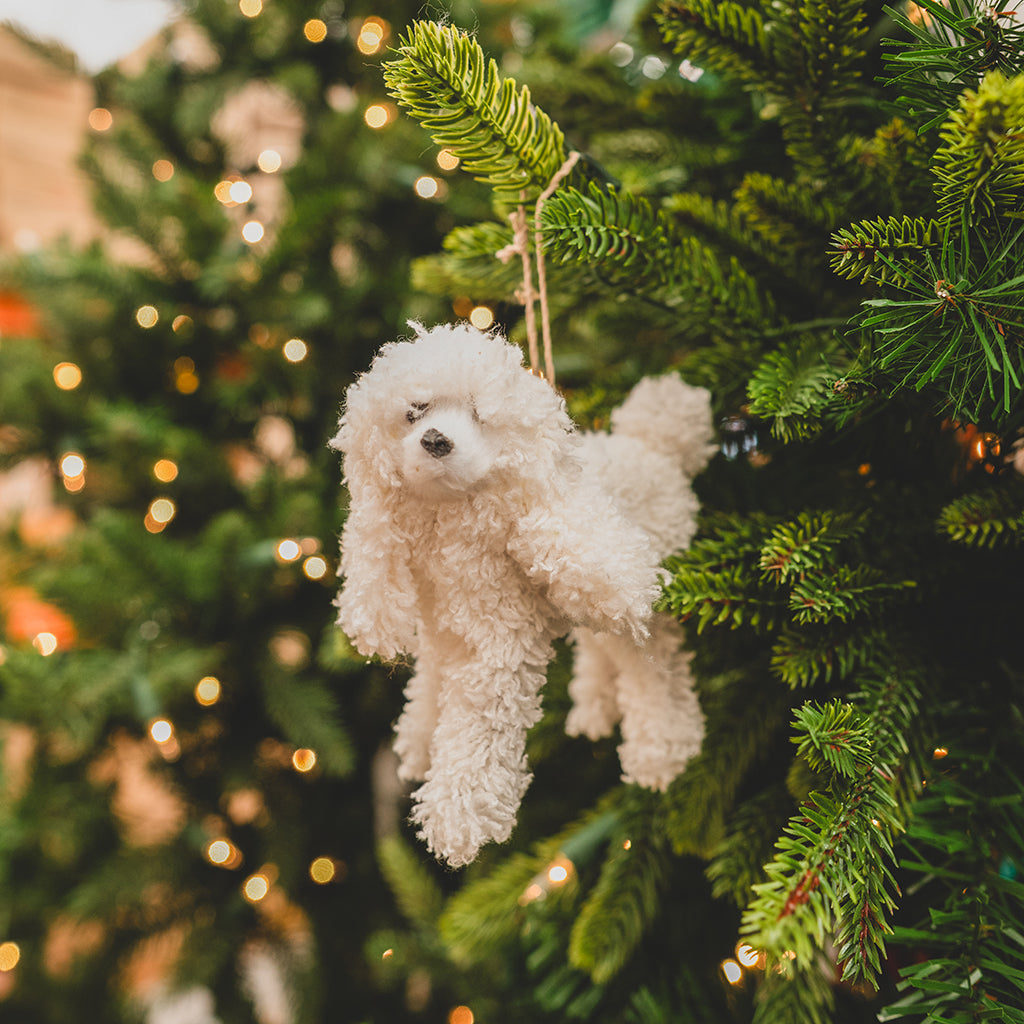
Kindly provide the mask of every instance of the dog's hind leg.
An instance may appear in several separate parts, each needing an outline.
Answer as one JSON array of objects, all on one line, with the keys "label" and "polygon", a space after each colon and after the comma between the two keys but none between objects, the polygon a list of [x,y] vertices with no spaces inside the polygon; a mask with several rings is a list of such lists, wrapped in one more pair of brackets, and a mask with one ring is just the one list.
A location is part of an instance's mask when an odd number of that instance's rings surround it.
[{"label": "dog's hind leg", "polygon": [[574,647],[573,675],[568,685],[568,691],[573,703],[566,720],[566,733],[571,736],[583,735],[592,740],[611,735],[621,715],[616,700],[616,679],[619,669],[606,647],[608,638],[599,636],[589,629],[581,627],[572,631],[570,638]]},{"label": "dog's hind leg", "polygon": [[408,781],[423,781],[430,766],[430,747],[438,716],[438,701],[441,682],[437,667],[429,655],[429,649],[421,644],[421,651],[417,661],[415,672],[405,687],[405,706],[395,726],[394,749],[399,758],[399,778]]}]

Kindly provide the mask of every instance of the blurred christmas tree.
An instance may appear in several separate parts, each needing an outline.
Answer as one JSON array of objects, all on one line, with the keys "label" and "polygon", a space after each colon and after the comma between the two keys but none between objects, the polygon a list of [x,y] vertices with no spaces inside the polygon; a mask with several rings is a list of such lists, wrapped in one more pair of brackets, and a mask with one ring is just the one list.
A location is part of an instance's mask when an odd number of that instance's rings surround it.
[{"label": "blurred christmas tree", "polygon": [[[1021,423],[1022,38],[1012,12],[971,6],[667,1],[628,31],[602,3],[567,8],[570,36],[555,16],[502,8],[478,42],[454,28],[283,0],[196,0],[184,28],[135,77],[109,72],[97,84],[113,124],[97,131],[88,156],[105,220],[131,242],[127,264],[98,249],[38,256],[11,281],[37,298],[49,335],[0,348],[4,462],[45,457],[63,489],[58,508],[26,516],[3,538],[5,629],[0,697],[5,740],[0,953],[8,1009],[23,1021],[150,1020],[729,1022],[1024,1020],[1021,735],[1022,662],[1013,624],[1022,603],[1024,491],[1012,460]],[[708,727],[703,753],[664,795],[619,783],[613,743],[565,738],[567,653],[552,670],[529,758],[536,774],[510,848],[487,848],[463,877],[440,873],[398,823],[407,808],[384,746],[400,702],[401,676],[355,658],[330,623],[335,536],[342,517],[336,462],[326,449],[344,386],[411,313],[429,320],[492,310],[518,332],[520,269],[494,257],[513,240],[509,216],[521,202],[529,215],[572,149],[584,156],[540,211],[560,382],[579,421],[598,420],[642,373],[675,370],[711,389],[722,421],[722,453],[697,482],[705,510],[698,540],[672,560],[663,605],[686,621]],[[458,161],[492,190],[493,218],[468,176],[451,176]],[[434,147],[394,105],[425,124]]]}]

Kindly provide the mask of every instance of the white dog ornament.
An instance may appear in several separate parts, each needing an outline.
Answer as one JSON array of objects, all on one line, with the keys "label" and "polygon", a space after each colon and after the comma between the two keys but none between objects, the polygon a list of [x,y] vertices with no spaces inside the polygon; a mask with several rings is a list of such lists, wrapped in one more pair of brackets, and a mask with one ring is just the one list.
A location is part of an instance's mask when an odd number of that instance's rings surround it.
[{"label": "white dog ornament", "polygon": [[572,630],[577,652],[568,731],[605,737],[621,722],[620,757],[625,780],[664,789],[700,748],[704,725],[677,622],[653,613],[662,558],[691,541],[698,505],[688,482],[713,451],[708,393],[673,376],[642,381],[613,417],[613,434],[578,435],[559,396],[546,382],[524,369],[519,348],[467,325],[421,328],[414,340],[384,345],[369,369],[348,389],[339,432],[331,443],[341,451],[351,503],[342,538],[338,623],[361,653],[392,660],[408,654],[416,661],[394,740],[403,779],[423,782],[414,793],[413,818],[430,850],[456,868],[473,860],[483,843],[508,839],[530,778],[525,757],[526,732],[540,718],[540,695],[554,640]]}]

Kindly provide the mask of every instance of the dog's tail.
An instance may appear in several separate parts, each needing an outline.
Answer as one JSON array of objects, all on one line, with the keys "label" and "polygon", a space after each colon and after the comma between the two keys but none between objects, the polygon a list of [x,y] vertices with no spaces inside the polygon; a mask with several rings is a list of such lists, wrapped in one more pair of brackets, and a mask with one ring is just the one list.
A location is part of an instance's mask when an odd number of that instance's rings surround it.
[{"label": "dog's tail", "polygon": [[644,378],[636,385],[623,403],[611,415],[613,433],[636,438],[651,449],[669,456],[679,463],[684,473],[691,478],[702,470],[716,450],[709,392],[704,388],[689,385],[676,374]]}]

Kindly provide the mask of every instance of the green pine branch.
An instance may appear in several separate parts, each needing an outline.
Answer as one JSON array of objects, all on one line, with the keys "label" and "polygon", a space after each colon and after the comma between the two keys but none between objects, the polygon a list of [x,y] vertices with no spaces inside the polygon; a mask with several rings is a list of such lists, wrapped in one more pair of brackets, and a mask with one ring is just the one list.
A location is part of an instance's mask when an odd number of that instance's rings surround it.
[{"label": "green pine branch", "polygon": [[884,217],[859,222],[833,233],[832,238],[830,267],[836,274],[849,279],[859,279],[861,283],[871,280],[883,283],[895,278],[903,280],[899,267],[907,263],[913,266],[921,266],[925,252],[937,257],[942,247],[942,230],[937,220],[921,217],[913,218]]},{"label": "green pine branch", "polygon": [[950,539],[966,546],[978,548],[1017,545],[1024,541],[1024,500],[1020,487],[1014,479],[1010,484],[996,485],[985,490],[970,492],[961,496],[943,508],[938,519],[938,529]]},{"label": "green pine branch", "polygon": [[833,560],[838,548],[864,535],[870,525],[867,512],[813,512],[803,511],[793,520],[777,524],[761,548],[760,567],[767,576],[778,582],[788,582],[811,570],[821,569]]},{"label": "green pine branch", "polygon": [[518,89],[514,79],[502,77],[493,59],[488,61],[477,41],[453,26],[422,21],[414,23],[396,47],[397,58],[384,64],[384,79],[391,95],[427,130],[436,144],[452,151],[461,160],[463,168],[492,187],[496,203],[512,205],[535,201],[562,165],[566,157],[563,133],[547,114],[532,104],[527,86]]}]

